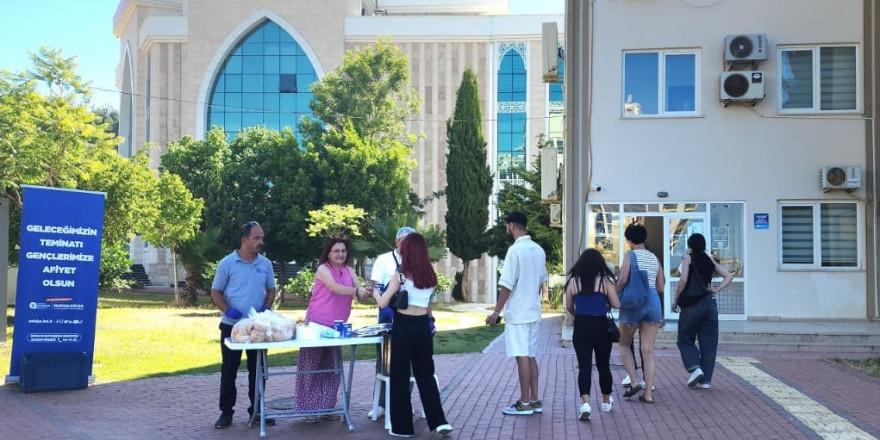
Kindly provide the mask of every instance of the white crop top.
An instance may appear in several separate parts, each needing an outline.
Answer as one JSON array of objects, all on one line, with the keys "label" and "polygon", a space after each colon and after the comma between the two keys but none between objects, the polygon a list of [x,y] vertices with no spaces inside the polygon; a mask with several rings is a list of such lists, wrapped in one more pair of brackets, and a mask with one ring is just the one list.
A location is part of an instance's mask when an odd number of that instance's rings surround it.
[{"label": "white crop top", "polygon": [[421,289],[415,287],[411,280],[405,279],[403,286],[408,293],[408,304],[411,305],[427,308],[434,293],[434,287]]}]

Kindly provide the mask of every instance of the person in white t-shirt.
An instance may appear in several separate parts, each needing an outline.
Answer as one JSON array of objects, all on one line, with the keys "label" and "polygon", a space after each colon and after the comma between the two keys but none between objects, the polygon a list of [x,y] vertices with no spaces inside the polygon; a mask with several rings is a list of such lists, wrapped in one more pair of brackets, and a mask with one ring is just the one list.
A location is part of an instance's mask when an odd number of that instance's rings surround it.
[{"label": "person in white t-shirt", "polygon": [[515,210],[505,218],[507,233],[516,241],[507,250],[499,283],[500,291],[493,313],[486,318],[486,324],[493,326],[499,322],[500,311],[503,307],[506,322],[504,331],[507,356],[516,358],[521,394],[521,398],[509,406],[502,409],[503,414],[514,415],[529,415],[543,412],[543,404],[538,395],[538,378],[539,374],[536,356],[538,345],[538,335],[541,317],[541,287],[547,279],[545,251],[526,234],[527,216],[523,213]]},{"label": "person in white t-shirt", "polygon": [[[369,292],[377,289],[380,293],[384,293],[388,286],[393,276],[400,270],[402,263],[400,252],[401,245],[405,237],[410,234],[417,232],[414,228],[407,226],[403,226],[397,231],[396,238],[396,248],[388,252],[379,255],[374,262],[372,267],[368,289]],[[379,308],[378,315],[378,323],[391,323],[395,312],[391,307]],[[382,382],[379,392],[379,399],[378,414],[375,415],[377,419],[384,415],[385,407],[385,382]],[[377,345],[376,372],[378,373],[382,372],[381,345]],[[374,415],[372,410],[367,414],[371,419]]]}]

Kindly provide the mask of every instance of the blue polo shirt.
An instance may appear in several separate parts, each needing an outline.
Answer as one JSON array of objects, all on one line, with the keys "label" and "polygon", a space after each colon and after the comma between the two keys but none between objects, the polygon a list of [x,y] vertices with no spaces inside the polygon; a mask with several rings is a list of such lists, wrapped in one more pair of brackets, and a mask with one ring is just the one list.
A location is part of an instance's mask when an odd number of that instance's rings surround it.
[{"label": "blue polo shirt", "polygon": [[[212,289],[223,292],[224,299],[229,307],[237,309],[246,315],[252,307],[257,311],[264,304],[266,291],[276,287],[272,263],[262,255],[258,254],[252,263],[239,257],[237,249],[221,260],[218,264],[216,273],[212,283]],[[220,323],[233,325],[238,321],[223,314]]]}]

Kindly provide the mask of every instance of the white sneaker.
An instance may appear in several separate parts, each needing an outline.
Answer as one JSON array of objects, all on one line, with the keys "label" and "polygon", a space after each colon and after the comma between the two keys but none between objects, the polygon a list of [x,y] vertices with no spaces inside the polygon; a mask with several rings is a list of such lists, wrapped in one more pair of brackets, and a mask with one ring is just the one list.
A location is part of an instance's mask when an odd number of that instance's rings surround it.
[{"label": "white sneaker", "polygon": [[444,424],[439,426],[435,429],[435,432],[444,436],[445,436],[449,434],[453,431],[453,427],[448,424]]},{"label": "white sneaker", "polygon": [[687,386],[692,388],[698,385],[704,376],[703,371],[699,367],[692,371],[687,381]]},{"label": "white sneaker", "polygon": [[601,405],[601,411],[604,412],[611,412],[614,400],[613,401],[613,397],[609,397],[609,402],[607,403],[602,402]]},{"label": "white sneaker", "polygon": [[591,408],[590,404],[585,402],[586,403],[583,403],[579,410],[579,420],[581,421],[585,421],[589,420],[591,413]]},{"label": "white sneaker", "polygon": [[[376,412],[375,418],[378,419],[383,417],[385,413],[385,411],[384,407],[380,406],[379,406]],[[374,412],[375,411],[371,410],[368,412],[368,416],[371,420],[372,419],[374,418]]]},{"label": "white sneaker", "polygon": [[621,385],[625,387],[631,386],[631,382],[632,383],[630,378],[627,374],[621,382]]},{"label": "white sneaker", "polygon": [[702,389],[711,389],[712,387],[711,383],[706,382],[702,382],[697,385],[697,388]]}]

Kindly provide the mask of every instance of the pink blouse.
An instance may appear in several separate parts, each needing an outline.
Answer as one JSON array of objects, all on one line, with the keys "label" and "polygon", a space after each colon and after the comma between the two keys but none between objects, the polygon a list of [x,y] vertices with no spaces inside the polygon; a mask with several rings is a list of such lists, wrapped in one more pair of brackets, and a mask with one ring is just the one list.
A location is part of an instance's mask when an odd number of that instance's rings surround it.
[{"label": "pink blouse", "polygon": [[[347,321],[350,315],[353,296],[347,295],[341,295],[333,293],[327,286],[316,277],[314,281],[311,297],[306,314],[306,320],[315,322],[332,328],[334,325],[334,320],[340,320]],[[325,263],[330,271],[336,284],[352,287],[356,286],[355,281],[352,279],[351,272],[348,267],[344,267],[341,271],[334,269],[329,263]]]}]

